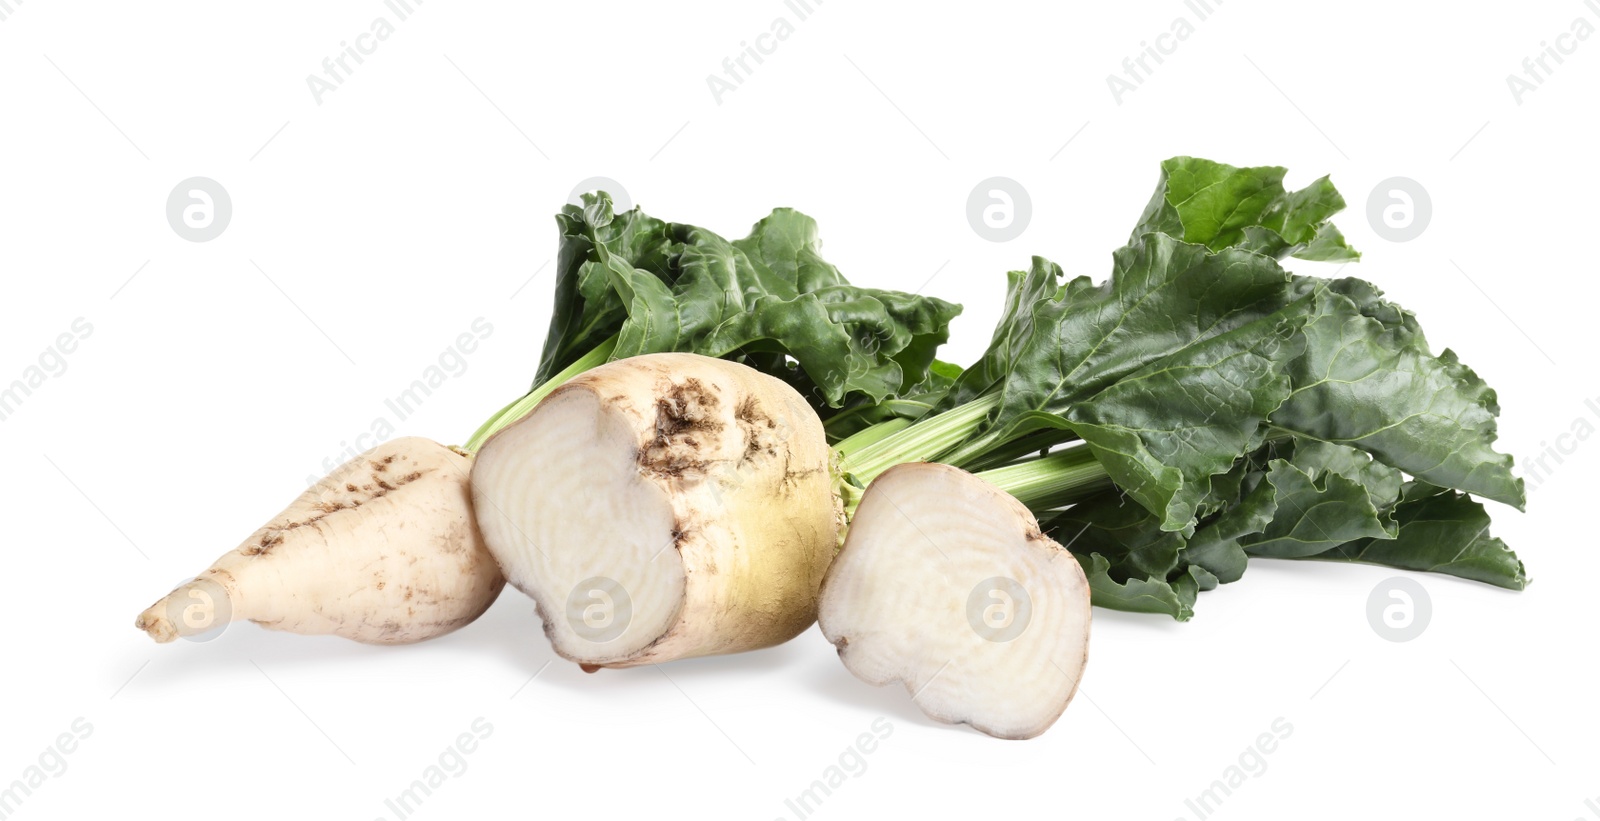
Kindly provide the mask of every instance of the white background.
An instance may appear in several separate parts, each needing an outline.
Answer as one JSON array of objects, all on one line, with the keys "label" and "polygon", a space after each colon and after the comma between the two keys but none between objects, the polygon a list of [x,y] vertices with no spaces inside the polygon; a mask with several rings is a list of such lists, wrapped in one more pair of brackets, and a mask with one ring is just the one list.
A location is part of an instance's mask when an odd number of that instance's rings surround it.
[{"label": "white background", "polygon": [[[1031,742],[1004,742],[924,719],[902,690],[858,683],[815,631],[768,651],[587,676],[552,655],[525,596],[510,588],[478,623],[426,645],[389,649],[234,626],[214,642],[157,646],[131,626],[135,613],[226,551],[299,492],[480,316],[494,332],[400,430],[456,443],[529,382],[548,320],[554,213],[580,179],[611,176],[653,214],[738,235],[775,205],[795,206],[820,220],[829,258],[857,283],[935,293],[966,304],[944,358],[969,362],[986,342],[1009,270],[1037,253],[1101,278],[1172,154],[1290,167],[1294,186],[1329,172],[1352,204],[1338,222],[1366,259],[1343,272],[1376,281],[1500,390],[1503,448],[1525,461],[1581,420],[1600,427],[1594,364],[1594,111],[1600,36],[1582,41],[1519,106],[1505,80],[1582,16],[1600,26],[1600,10],[1575,2],[1521,3],[1480,12],[1445,4],[1226,2],[1118,105],[1105,80],[1190,10],[1180,3],[902,5],[829,0],[719,105],[705,79],[788,10],[782,3],[425,4],[319,105],[305,79],[388,9],[380,3],[10,3],[0,29],[1,382],[10,383],[80,316],[94,331],[0,428],[7,535],[0,600],[4,624],[0,787],[21,775],[80,716],[94,731],[13,817],[394,818],[385,806],[481,715],[494,731],[414,817],[619,817],[796,818],[787,805],[882,716],[894,730],[813,817],[1197,817],[1188,805],[1281,716],[1294,730],[1212,818],[1591,818],[1600,805],[1593,591],[1600,565],[1590,525],[1600,442],[1560,439],[1572,450],[1532,494],[1527,515],[1494,505],[1495,530],[1521,553],[1535,582],[1522,594],[1426,575],[1434,618],[1420,639],[1391,644],[1367,624],[1367,595],[1394,570],[1258,560],[1240,583],[1203,595],[1192,623],[1097,611],[1090,666],[1077,699],[1052,731]],[[1034,203],[1029,229],[1010,243],[985,242],[966,223],[965,200],[977,181],[1000,174],[1022,182]],[[219,239],[191,244],[168,227],[164,201],[178,181],[201,174],[230,191],[234,218]],[[1433,220],[1417,240],[1388,243],[1368,224],[1365,203],[1376,182],[1399,174],[1431,193]]]}]

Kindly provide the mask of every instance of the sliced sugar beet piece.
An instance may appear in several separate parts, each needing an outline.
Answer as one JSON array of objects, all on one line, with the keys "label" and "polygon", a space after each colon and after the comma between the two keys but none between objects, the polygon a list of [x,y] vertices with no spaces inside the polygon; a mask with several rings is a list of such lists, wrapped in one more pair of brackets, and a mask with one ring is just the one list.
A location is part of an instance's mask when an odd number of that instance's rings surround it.
[{"label": "sliced sugar beet piece", "polygon": [[823,584],[818,619],[825,637],[836,645],[842,661],[858,677],[877,686],[901,680],[923,712],[940,721],[968,724],[993,737],[1020,739],[1036,736],[1052,726],[1074,695],[1086,662],[1090,623],[1090,590],[1079,563],[1067,550],[1041,533],[1036,519],[1018,500],[972,474],[943,464],[911,463],[886,470],[868,487],[852,522],[843,549],[830,568]]}]

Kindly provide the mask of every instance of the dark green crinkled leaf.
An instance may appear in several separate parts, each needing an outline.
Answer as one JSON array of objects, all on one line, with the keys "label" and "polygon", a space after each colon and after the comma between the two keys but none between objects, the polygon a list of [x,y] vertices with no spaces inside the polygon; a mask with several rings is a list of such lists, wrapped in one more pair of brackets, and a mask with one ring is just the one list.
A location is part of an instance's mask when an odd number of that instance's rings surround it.
[{"label": "dark green crinkled leaf", "polygon": [[1328,219],[1345,207],[1345,201],[1327,176],[1298,191],[1286,191],[1282,183],[1287,169],[1274,166],[1243,168],[1191,157],[1175,157],[1164,162],[1157,190],[1135,229],[1130,243],[1145,233],[1160,232],[1218,250],[1229,247],[1245,248],[1278,258],[1288,256],[1317,261],[1352,261],[1360,258]]},{"label": "dark green crinkled leaf", "polygon": [[1181,569],[1185,541],[1181,534],[1161,530],[1158,521],[1148,511],[1115,488],[1103,492],[1062,512],[1046,523],[1045,529],[1053,531],[1053,538],[1075,552],[1100,554],[1106,556],[1117,579],[1154,577],[1162,578]]},{"label": "dark green crinkled leaf", "polygon": [[1388,511],[1398,498],[1402,474],[1354,448],[1292,437],[1273,441],[1239,462],[1229,473],[1213,479],[1213,498],[1206,508],[1213,513],[1193,535],[1186,548],[1187,560],[1205,566],[1225,583],[1238,579],[1245,555],[1300,558],[1358,538],[1392,538],[1396,528]]},{"label": "dark green crinkled leaf", "polygon": [[1502,543],[1485,535],[1488,517],[1465,491],[1521,507],[1524,492],[1507,456],[1494,452],[1496,395],[1449,351],[1433,355],[1414,318],[1360,279],[1331,281],[1286,275],[1272,257],[1349,261],[1357,256],[1327,219],[1345,204],[1326,177],[1294,193],[1282,188],[1282,168],[1237,168],[1188,157],[1165,162],[1160,186],[1106,283],[1062,282],[1059,269],[1043,260],[1009,277],[1005,309],[985,356],[957,380],[940,409],[998,394],[999,406],[976,437],[939,457],[959,465],[988,465],[993,454],[1016,458],[1051,435],[1083,438],[1116,487],[1060,513],[1040,513],[1085,566],[1097,605],[1189,618],[1197,592],[1241,578],[1251,556],[1356,560],[1450,573],[1515,588],[1524,584],[1520,563]]},{"label": "dark green crinkled leaf", "polygon": [[1527,584],[1522,564],[1505,544],[1487,533],[1489,518],[1481,505],[1466,495],[1417,481],[1403,484],[1400,472],[1353,448],[1297,438],[1270,442],[1212,481],[1212,496],[1201,508],[1211,511],[1191,538],[1160,530],[1158,517],[1123,498],[1121,491],[1107,491],[1056,515],[1049,524],[1057,541],[1069,542],[1087,571],[1096,566],[1101,578],[1092,588],[1098,605],[1185,617],[1192,615],[1193,597],[1185,594],[1193,581],[1195,591],[1240,579],[1250,556],[1353,561],[1455,575],[1517,590]]},{"label": "dark green crinkled leaf", "polygon": [[[1116,491],[1108,491],[1071,508],[1044,525],[1057,541],[1067,546],[1082,565],[1090,585],[1093,604],[1113,609],[1166,614],[1180,621],[1190,618],[1199,582],[1180,565],[1181,535],[1160,530],[1151,514]],[[1168,583],[1169,574],[1175,579],[1188,578],[1189,583]]]},{"label": "dark green crinkled leaf", "polygon": [[1498,407],[1494,392],[1450,351],[1434,357],[1413,315],[1381,299],[1381,291],[1365,281],[1350,279],[1330,281],[1301,277],[1294,285],[1301,292],[1320,290],[1328,296],[1318,301],[1316,312],[1304,325],[1305,353],[1290,366],[1295,392],[1271,415],[1272,426],[1320,440],[1359,447],[1384,463],[1431,483],[1468,492],[1521,508],[1525,500],[1522,480],[1512,475],[1512,457],[1494,452]]},{"label": "dark green crinkled leaf", "polygon": [[1490,518],[1482,505],[1467,495],[1418,481],[1407,484],[1401,501],[1393,511],[1399,527],[1397,537],[1391,540],[1366,539],[1352,542],[1308,558],[1369,563],[1411,570],[1443,573],[1515,590],[1523,589],[1528,582],[1522,562],[1503,541],[1489,534]]},{"label": "dark green crinkled leaf", "polygon": [[[1049,294],[1035,304],[1026,323],[1000,329],[984,361],[956,383],[990,381],[1003,400],[987,431],[940,459],[962,465],[1053,426],[1084,438],[1120,491],[1158,515],[1142,524],[1192,535],[1181,560],[1225,582],[1242,575],[1245,554],[1284,557],[1311,556],[1352,540],[1391,538],[1396,528],[1389,511],[1399,491],[1402,469],[1491,489],[1498,480],[1515,489],[1508,458],[1492,451],[1494,396],[1450,356],[1431,357],[1410,315],[1376,297],[1376,290],[1358,281],[1279,277],[1280,293],[1252,303],[1277,310],[1219,335],[1170,329],[1160,317],[1122,306],[1161,301],[1193,265],[1165,265],[1166,280],[1149,276],[1149,269],[1124,264],[1116,273],[1137,272],[1130,282],[1155,287],[1125,287],[1118,278],[1095,289],[1080,279],[1052,291],[1038,283],[1059,276],[1053,266],[1038,260],[1030,273],[1012,276],[1009,304],[1021,306],[1020,293]],[[1131,370],[1124,358],[1073,370],[1075,363],[1093,360],[1107,324],[1123,330],[1154,325],[1135,341],[1123,337],[1114,344],[1138,348],[1124,356],[1149,355],[1167,340],[1172,349]],[[1237,473],[1237,460],[1257,447],[1268,430],[1297,441],[1276,446],[1276,455]],[[1119,256],[1134,259],[1140,248],[1198,248],[1149,233]],[[1117,581],[1140,577],[1124,552],[1104,550]],[[1243,258],[1277,268],[1260,255],[1236,251],[1199,252],[1197,259]],[[1236,474],[1238,497],[1219,496],[1218,481]],[[1365,421],[1373,430],[1343,445],[1341,433]],[[1354,353],[1367,351],[1364,370]],[[1017,407],[1019,396],[1039,405]]]},{"label": "dark green crinkled leaf", "polygon": [[1317,480],[1328,474],[1336,474],[1359,484],[1364,488],[1373,507],[1380,510],[1390,507],[1400,498],[1404,477],[1400,471],[1375,459],[1369,454],[1356,448],[1290,436],[1289,440],[1276,442],[1272,456],[1288,460]]},{"label": "dark green crinkled leaf", "polygon": [[706,229],[651,219],[637,210],[613,215],[608,195],[585,195],[585,207],[567,206],[559,218],[563,234],[557,285],[557,303],[539,379],[545,379],[614,334],[619,338],[613,358],[667,351],[688,351],[721,358],[735,358],[798,385],[818,407],[838,407],[850,401],[877,403],[937,380],[929,375],[937,347],[947,339],[949,322],[961,307],[934,298],[851,286],[834,266],[821,259],[815,221],[791,209],[778,209],[757,224],[747,238],[731,242]]},{"label": "dark green crinkled leaf", "polygon": [[1261,444],[1263,422],[1291,391],[1280,350],[1292,342],[1298,318],[1291,309],[1286,317],[1275,314],[1191,346],[1134,373],[1106,389],[1071,406],[1064,414],[1068,427],[1088,444],[1111,479],[1146,508],[1160,514],[1162,529],[1190,532],[1196,521],[1197,511],[1210,491],[1212,475],[1226,473],[1238,459]]},{"label": "dark green crinkled leaf", "polygon": [[[1300,439],[1273,440],[1237,462],[1229,471],[1212,477],[1209,495],[1199,508],[1205,518],[1191,537],[1167,545],[1177,567],[1199,566],[1224,584],[1238,580],[1243,574],[1249,556],[1300,557],[1316,554],[1358,538],[1392,538],[1397,528],[1389,512],[1400,494],[1401,473],[1352,448]],[[1121,533],[1148,533],[1159,529],[1159,517],[1136,509],[1112,511]],[[1129,539],[1114,544],[1098,544],[1115,566],[1151,572],[1161,568],[1122,561]],[[1058,522],[1091,521],[1108,513],[1092,506],[1073,514],[1077,507],[1064,513]]]},{"label": "dark green crinkled leaf", "polygon": [[[1030,270],[1009,272],[1005,304],[988,350],[962,377],[939,408],[947,409],[1000,389],[1012,394],[983,441],[965,450],[972,454],[1008,437],[1006,416],[1019,417],[1029,410],[1050,410],[1037,400],[1028,408],[1029,393],[1050,392],[1059,405],[1076,401],[1074,394],[1125,376],[1128,363],[1116,361],[1125,351],[1149,361],[1163,353],[1161,345],[1180,340],[1161,339],[1147,346],[1145,317],[1179,316],[1187,309],[1200,321],[1220,304],[1245,309],[1238,323],[1277,309],[1291,297],[1264,293],[1284,285],[1286,274],[1251,264],[1252,281],[1242,282],[1235,272],[1211,282],[1212,269],[1195,264],[1206,254],[1231,248],[1279,258],[1290,255],[1305,259],[1348,261],[1359,258],[1328,219],[1344,207],[1344,199],[1325,176],[1300,191],[1288,192],[1281,185],[1286,170],[1278,167],[1240,168],[1187,156],[1164,161],[1158,187],[1125,248],[1116,253],[1113,278],[1098,287],[1083,277],[1061,286],[1059,267],[1036,257]],[[1248,256],[1237,254],[1209,263],[1224,267]],[[1231,327],[1224,323],[1210,332],[1223,333]],[[1211,284],[1222,286],[1212,293],[1203,292]],[[1243,292],[1228,287],[1244,283]]]},{"label": "dark green crinkled leaf", "polygon": [[610,196],[602,192],[597,196],[584,198],[587,206],[567,205],[555,216],[561,234],[555,274],[556,282],[552,316],[534,386],[538,386],[616,334],[626,315],[626,306],[603,275],[596,275],[596,244],[604,245],[636,266],[668,281],[672,276],[670,226],[635,209],[616,216],[612,213]]},{"label": "dark green crinkled leaf", "polygon": [[1272,259],[1242,251],[1217,252],[1158,233],[1140,237],[1113,254],[1113,275],[1099,285],[1084,276],[1062,284],[1060,267],[1037,256],[1029,270],[1010,274],[1005,309],[987,352],[961,376],[945,405],[954,406],[999,388],[1005,399],[992,427],[1002,435],[1012,420],[1029,411],[1056,412],[1185,347],[1229,331],[1276,311],[1290,300],[1284,286],[1289,276]]},{"label": "dark green crinkled leaf", "polygon": [[1264,531],[1271,522],[1277,510],[1273,485],[1266,482],[1261,462],[1272,449],[1268,447],[1242,459],[1229,472],[1212,478],[1212,495],[1202,509],[1207,512],[1207,520],[1187,541],[1183,555],[1184,560],[1204,568],[1222,583],[1230,583],[1241,578],[1247,566],[1248,556],[1241,543],[1244,539]]},{"label": "dark green crinkled leaf", "polygon": [[1301,309],[1285,309],[1291,298],[1288,274],[1271,258],[1235,249],[1216,252],[1160,234],[1148,234],[1116,253],[1113,277],[1097,286],[1084,276],[1060,285],[1060,268],[1039,258],[1029,271],[1010,276],[1006,312],[983,359],[959,378],[945,407],[990,392],[999,392],[1000,406],[975,438],[938,459],[959,465],[972,464],[997,447],[1053,424],[1089,441],[1115,480],[1138,500],[1164,512],[1169,530],[1189,528],[1210,475],[1224,470],[1259,441],[1258,424],[1288,393],[1282,367]]},{"label": "dark green crinkled leaf", "polygon": [[[1250,555],[1297,556],[1323,551],[1354,538],[1392,535],[1396,526],[1373,501],[1375,497],[1392,505],[1399,490],[1397,472],[1375,463],[1360,450],[1301,440],[1270,442],[1237,462],[1230,471],[1212,477],[1208,497],[1199,507],[1207,516],[1192,537],[1161,530],[1160,518],[1127,498],[1121,490],[1106,491],[1053,517],[1049,522],[1056,539],[1103,561],[1105,579],[1101,585],[1141,591],[1140,602],[1188,602],[1181,610],[1186,618],[1194,600],[1177,595],[1193,581],[1198,591],[1242,578]],[[1121,594],[1108,591],[1105,595],[1115,601]],[[1154,594],[1171,587],[1171,596]]]},{"label": "dark green crinkled leaf", "polygon": [[1193,615],[1193,609],[1198,593],[1203,587],[1202,575],[1204,571],[1195,567],[1180,573],[1173,582],[1143,578],[1131,578],[1119,581],[1112,576],[1106,559],[1098,554],[1074,554],[1088,579],[1092,605],[1122,611],[1168,615],[1179,621],[1188,621]]},{"label": "dark green crinkled leaf", "polygon": [[1367,488],[1358,481],[1332,471],[1317,471],[1315,467],[1304,469],[1287,459],[1275,459],[1269,465],[1264,478],[1271,491],[1274,507],[1273,516],[1260,531],[1238,540],[1249,555],[1282,558],[1299,558],[1320,553],[1340,544],[1359,538],[1394,538],[1395,525],[1383,511],[1374,507]]},{"label": "dark green crinkled leaf", "polygon": [[989,347],[978,361],[960,374],[944,400],[941,410],[963,404],[1002,385],[1029,347],[1039,345],[1036,340],[1049,338],[1053,330],[1047,324],[1036,322],[1035,305],[1056,295],[1062,286],[1059,281],[1062,275],[1060,268],[1042,257],[1033,257],[1030,269],[1007,272],[1006,298]]}]

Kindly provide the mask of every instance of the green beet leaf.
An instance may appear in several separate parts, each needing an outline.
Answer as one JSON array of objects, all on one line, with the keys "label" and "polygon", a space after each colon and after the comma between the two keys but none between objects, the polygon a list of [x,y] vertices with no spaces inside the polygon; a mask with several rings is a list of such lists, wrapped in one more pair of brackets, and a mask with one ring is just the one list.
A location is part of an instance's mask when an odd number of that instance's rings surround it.
[{"label": "green beet leaf", "polygon": [[1343,198],[1326,175],[1300,191],[1287,191],[1283,185],[1286,169],[1274,166],[1242,168],[1193,157],[1176,157],[1163,162],[1157,190],[1133,232],[1132,242],[1145,233],[1160,232],[1217,250],[1234,246],[1279,258],[1290,256],[1306,260],[1347,262],[1359,259],[1359,253],[1351,249],[1329,218],[1346,207]]},{"label": "green beet leaf", "polygon": [[848,403],[874,404],[927,389],[940,378],[932,373],[936,348],[947,339],[949,321],[960,313],[960,306],[930,297],[853,286],[820,255],[816,223],[792,209],[778,209],[755,225],[748,237],[731,242],[704,228],[655,220],[636,209],[615,215],[607,194],[586,195],[584,207],[567,206],[558,219],[564,235],[558,269],[556,310],[540,371],[543,380],[613,335],[617,340],[613,358],[668,351],[687,351],[720,358],[733,358],[796,384],[818,408],[838,408]]},{"label": "green beet leaf", "polygon": [[1399,532],[1394,539],[1365,539],[1351,542],[1307,558],[1368,563],[1418,571],[1437,572],[1516,590],[1526,587],[1528,580],[1523,564],[1503,541],[1489,534],[1490,519],[1483,506],[1468,495],[1418,481],[1407,483],[1403,498],[1393,511]]}]

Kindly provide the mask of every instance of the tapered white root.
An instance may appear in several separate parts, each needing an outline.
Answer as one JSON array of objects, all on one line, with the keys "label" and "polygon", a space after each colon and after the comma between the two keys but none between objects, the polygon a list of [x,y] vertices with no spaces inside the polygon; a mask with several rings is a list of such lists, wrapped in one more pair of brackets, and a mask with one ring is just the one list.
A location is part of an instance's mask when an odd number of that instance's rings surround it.
[{"label": "tapered white root", "polygon": [[1016,499],[972,475],[947,465],[919,463],[898,466],[881,474],[864,493],[841,552],[829,570],[821,594],[819,621],[825,637],[836,645],[842,661],[858,677],[877,686],[901,680],[921,710],[941,721],[969,724],[987,734],[1004,738],[1030,738],[1044,731],[1058,718],[1074,694],[1086,661],[1090,621],[1090,595],[1085,576],[1072,554],[1042,534],[1032,514]]},{"label": "tapered white root", "polygon": [[770,646],[792,638],[814,622],[817,589],[837,545],[841,512],[833,486],[829,449],[817,416],[789,385],[741,365],[691,354],[648,355],[612,362],[577,377],[550,394],[525,418],[490,438],[477,456],[472,479],[475,506],[486,543],[513,585],[534,597],[547,634],[559,654],[586,667],[621,667]]},{"label": "tapered white root", "polygon": [[232,620],[251,620],[269,628],[304,634],[333,634],[364,642],[383,644],[411,643],[447,633],[473,621],[491,605],[505,581],[484,545],[472,513],[469,488],[471,458],[427,439],[402,437],[360,455],[302,494],[294,503],[192,581],[179,587],[140,615],[135,624],[159,642],[205,633]]}]

